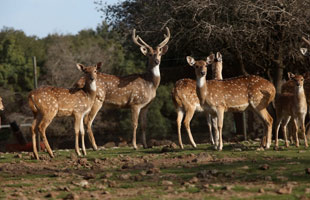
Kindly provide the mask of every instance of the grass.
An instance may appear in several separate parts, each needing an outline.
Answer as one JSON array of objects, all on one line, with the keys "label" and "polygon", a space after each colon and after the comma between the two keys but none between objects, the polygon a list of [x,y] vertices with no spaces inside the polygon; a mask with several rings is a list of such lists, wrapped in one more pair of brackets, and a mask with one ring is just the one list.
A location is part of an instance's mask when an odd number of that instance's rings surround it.
[{"label": "grass", "polygon": [[[29,153],[22,153],[22,158],[18,158],[13,154],[0,154],[0,169],[8,164],[13,168],[7,173],[0,173],[0,186],[4,186],[10,191],[15,189],[24,190],[31,195],[36,195],[42,198],[47,192],[54,191],[58,194],[56,198],[62,198],[72,192],[82,195],[90,194],[104,195],[102,190],[108,191],[108,196],[114,198],[137,199],[156,199],[164,197],[175,199],[288,199],[298,199],[304,196],[310,198],[310,194],[305,194],[306,189],[310,187],[310,174],[306,174],[305,169],[310,167],[310,150],[302,148],[290,147],[289,149],[256,151],[258,145],[254,143],[242,143],[245,150],[235,151],[234,144],[226,144],[222,152],[214,151],[210,145],[203,144],[194,149],[188,146],[183,150],[174,150],[170,152],[161,153],[162,146],[150,149],[140,149],[136,151],[129,147],[108,149],[97,151],[88,150],[87,159],[91,166],[78,168],[74,162],[68,162],[74,150],[57,150],[55,158],[50,161],[37,161],[30,159]],[[143,175],[141,179],[136,180],[132,177],[139,176],[142,171],[147,171],[147,169],[121,168],[126,159],[133,163],[150,162],[157,163],[156,165],[161,171],[157,174],[151,174]],[[76,180],[83,180],[83,174],[90,172],[96,173],[94,177],[88,181],[90,185],[84,188],[73,184]],[[208,153],[213,159],[208,162],[194,162],[192,160],[202,153]],[[278,194],[277,190],[288,183],[294,186],[291,194]],[[206,178],[200,178],[197,183],[191,183],[192,187],[184,184],[190,182],[192,178],[203,171],[207,174]],[[22,171],[21,166],[32,165],[34,173],[29,169],[24,173],[14,173],[15,164],[17,169]],[[108,181],[113,181],[117,184],[109,188],[108,183],[104,182],[102,176],[107,173],[112,173],[111,177],[107,178]],[[97,169],[92,166],[97,158],[102,162],[103,168]],[[36,165],[46,165],[49,171],[36,171]],[[162,185],[162,180],[169,180],[174,184],[170,187]],[[120,179],[120,174],[130,174],[130,179],[124,180]],[[65,177],[59,177],[52,175],[59,172],[65,173]],[[69,191],[62,191],[59,186],[68,186]],[[233,186],[228,191],[224,190],[224,186]],[[269,169],[263,170],[261,165],[268,165]],[[4,197],[6,192],[0,191],[0,197]],[[259,189],[264,189],[265,193],[258,193]],[[102,189],[99,185],[105,185],[106,189]],[[48,154],[41,152],[40,156]],[[41,193],[36,192],[41,187]],[[204,187],[209,184],[208,190]],[[81,198],[92,198],[85,196]],[[182,159],[187,157],[191,159]]]}]

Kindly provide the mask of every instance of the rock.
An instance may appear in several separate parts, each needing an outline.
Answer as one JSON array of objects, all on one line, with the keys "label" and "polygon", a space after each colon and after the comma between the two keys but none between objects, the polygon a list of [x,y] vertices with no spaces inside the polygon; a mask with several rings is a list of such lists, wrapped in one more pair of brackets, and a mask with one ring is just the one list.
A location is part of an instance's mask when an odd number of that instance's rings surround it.
[{"label": "rock", "polygon": [[305,188],[305,194],[310,194],[310,188]]},{"label": "rock", "polygon": [[99,164],[102,162],[100,159],[96,158],[94,159],[94,163]]},{"label": "rock", "polygon": [[292,188],[293,190],[292,186],[285,186],[281,188],[276,192],[279,194],[291,194],[292,192]]},{"label": "rock", "polygon": [[189,183],[193,183],[194,184],[200,181],[199,180],[197,177],[193,177],[193,178],[189,180]]},{"label": "rock", "polygon": [[85,187],[89,185],[89,182],[86,180],[83,180],[77,184],[80,185],[78,186]]},{"label": "rock", "polygon": [[127,141],[122,141],[118,143],[118,147],[127,147],[128,146]]},{"label": "rock", "polygon": [[241,169],[248,170],[249,168],[249,166],[244,166],[239,169]]},{"label": "rock", "polygon": [[57,194],[55,192],[51,192],[47,194],[43,197],[49,198],[53,198],[54,200],[57,196]]},{"label": "rock", "polygon": [[88,161],[87,158],[79,158],[78,161],[79,164],[83,166],[87,165]]},{"label": "rock", "polygon": [[76,194],[74,193],[70,193],[65,197],[62,199],[67,200],[78,200],[79,198],[80,197]]},{"label": "rock", "polygon": [[131,175],[132,174],[123,174],[119,175],[119,178],[122,180],[126,180],[130,179]]},{"label": "rock", "polygon": [[163,180],[161,183],[161,185],[166,186],[172,186],[173,184],[173,182],[167,180]]},{"label": "rock", "polygon": [[91,179],[95,179],[96,178],[96,174],[92,173],[93,172],[88,172],[84,177],[84,179],[88,180]]},{"label": "rock", "polygon": [[113,176],[113,173],[108,173],[110,172],[104,174],[100,177],[104,179],[106,178],[109,178]]},{"label": "rock", "polygon": [[241,152],[243,150],[240,148],[235,148],[234,151],[237,152]]},{"label": "rock", "polygon": [[149,162],[145,163],[140,163],[136,165],[135,164],[132,168],[134,169],[145,170],[154,168],[156,166],[152,163]]},{"label": "rock", "polygon": [[160,173],[160,169],[158,168],[153,168],[148,170],[147,170],[146,174],[155,174]]},{"label": "rock", "polygon": [[259,169],[263,170],[267,170],[271,167],[267,164],[264,164],[260,166]]},{"label": "rock", "polygon": [[15,155],[14,158],[20,158],[21,159],[23,157],[22,154],[19,153]]},{"label": "rock", "polygon": [[109,142],[104,145],[105,148],[109,148],[116,147],[116,146],[115,142]]},{"label": "rock", "polygon": [[108,186],[112,188],[117,186],[117,185],[116,181],[108,181]]},{"label": "rock", "polygon": [[262,188],[261,188],[257,191],[260,193],[265,193],[265,190]]},{"label": "rock", "polygon": [[223,186],[222,189],[223,190],[231,191],[233,187],[234,186]]},{"label": "rock", "polygon": [[263,178],[265,179],[263,180],[268,181],[272,181],[272,177],[271,176],[267,176]]}]

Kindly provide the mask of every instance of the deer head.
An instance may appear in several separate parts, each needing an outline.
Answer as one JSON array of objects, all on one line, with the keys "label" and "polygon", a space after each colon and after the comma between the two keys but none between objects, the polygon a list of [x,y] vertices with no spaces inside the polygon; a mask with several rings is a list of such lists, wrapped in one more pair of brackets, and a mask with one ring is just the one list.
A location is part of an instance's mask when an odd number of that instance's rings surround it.
[{"label": "deer head", "polygon": [[208,60],[209,56],[207,59],[207,61],[202,60],[196,61],[193,57],[189,56],[186,57],[186,58],[189,65],[195,68],[196,77],[199,78],[205,77],[207,73],[207,68]]},{"label": "deer head", "polygon": [[149,59],[149,64],[150,66],[154,66],[159,65],[161,60],[161,56],[165,54],[166,53],[168,49],[168,45],[167,44],[170,38],[170,32],[168,27],[166,27],[167,35],[166,34],[164,35],[165,39],[154,49],[144,41],[143,41],[139,35],[136,35],[136,29],[133,29],[132,38],[134,43],[141,47],[140,48],[140,49],[143,55],[147,56]]},{"label": "deer head", "polygon": [[289,79],[294,81],[295,85],[296,86],[300,88],[301,87],[303,87],[304,81],[304,77],[301,75],[296,75],[290,72],[288,72],[288,77]]},{"label": "deer head", "polygon": [[[85,79],[87,81],[89,81],[88,84],[86,84],[84,85],[89,85],[90,82],[90,90],[91,88],[94,92],[96,89],[96,85],[94,81],[97,79],[97,73],[100,68],[102,64],[103,63],[99,62],[94,66],[96,67],[87,67],[82,64],[78,63],[76,65],[78,70],[79,70],[84,73]],[[95,84],[92,84],[93,83]]]}]

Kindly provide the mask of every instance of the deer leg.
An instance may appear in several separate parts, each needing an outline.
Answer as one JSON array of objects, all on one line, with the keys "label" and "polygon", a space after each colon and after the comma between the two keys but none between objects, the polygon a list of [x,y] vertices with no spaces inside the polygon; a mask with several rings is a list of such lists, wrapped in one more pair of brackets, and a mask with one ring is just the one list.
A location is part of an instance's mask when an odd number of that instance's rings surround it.
[{"label": "deer leg", "polygon": [[212,132],[212,119],[210,114],[208,113],[206,113],[206,117],[209,130],[210,138],[211,145],[214,145],[215,144]]},{"label": "deer leg", "polygon": [[147,117],[148,107],[149,106],[145,107],[142,109],[141,110],[140,118],[141,122],[142,137],[143,147],[144,148],[146,149],[147,147],[146,139],[146,135],[145,132],[146,134],[147,122]]},{"label": "deer leg", "polygon": [[177,118],[176,122],[177,121],[178,137],[179,145],[181,149],[185,149],[184,148],[182,141],[181,130],[181,125],[184,114],[184,111],[183,110],[179,108],[177,111]]},{"label": "deer leg", "polygon": [[85,155],[87,155],[85,146],[85,142],[84,138],[85,136],[84,125],[83,120],[84,118],[83,115],[80,121],[80,131],[81,135],[82,147],[83,155],[87,156]]},{"label": "deer leg", "polygon": [[195,110],[190,108],[190,109],[187,110],[185,116],[184,122],[183,122],[188,134],[188,136],[190,140],[191,144],[195,149],[198,146],[195,143],[193,138],[192,135],[190,127],[190,122],[194,114]]},{"label": "deer leg", "polygon": [[136,143],[136,133],[138,125],[138,120],[139,118],[140,108],[135,106],[134,107],[133,106],[131,110],[132,112],[132,118],[133,134],[132,143],[135,150],[138,149]]},{"label": "deer leg", "polygon": [[217,124],[219,135],[219,144],[218,149],[220,152],[223,148],[222,130],[224,117],[224,111],[225,110],[221,109],[217,112],[218,121],[217,119]]},{"label": "deer leg", "polygon": [[91,127],[94,120],[98,112],[101,108],[102,106],[102,102],[98,100],[96,100],[93,106],[87,116],[85,116],[84,121],[87,126],[87,129],[88,137],[92,145],[93,150],[97,150],[98,149],[96,143],[93,132]]},{"label": "deer leg", "polygon": [[[32,136],[32,140],[33,152],[36,159],[39,160],[38,152],[37,151],[36,140],[37,122],[37,116],[38,115],[34,114],[35,115],[31,128]],[[41,142],[39,141],[38,141],[39,143]]]},{"label": "deer leg", "polygon": [[296,144],[295,143],[296,147],[299,147],[299,142],[298,131],[299,127],[298,126],[299,122],[297,121],[299,121],[296,117],[294,120],[295,127],[295,131],[296,141],[295,140]]},{"label": "deer leg", "polygon": [[81,125],[80,125],[82,121],[82,117],[80,115],[76,115],[74,116],[75,118],[74,126],[75,134],[75,151],[78,156],[81,156],[79,145],[79,132]]},{"label": "deer leg", "polygon": [[212,119],[212,124],[213,128],[215,131],[214,135],[215,139],[215,141],[214,141],[216,146],[218,146],[219,140],[219,134],[220,133],[216,132],[217,128],[217,119],[219,119],[215,116],[210,115],[211,121]]},{"label": "deer leg", "polygon": [[[277,121],[276,122],[276,131],[275,142],[275,146],[277,149],[279,145],[278,144],[278,136],[280,125],[281,127],[282,118],[278,117]],[[278,114],[277,116],[279,116]]]},{"label": "deer leg", "polygon": [[282,128],[283,136],[284,134],[285,146],[288,147],[289,147],[287,135],[287,126],[291,118],[292,117],[286,117],[283,122]]},{"label": "deer leg", "polygon": [[308,143],[305,131],[305,117],[304,115],[301,121],[300,119],[301,124],[301,128],[303,135],[305,146],[306,149],[308,147]]},{"label": "deer leg", "polygon": [[38,126],[38,129],[41,135],[42,139],[49,154],[52,159],[54,156],[54,155],[51,149],[47,139],[45,131],[46,131],[46,129],[51,122],[54,117],[56,114],[54,116],[48,117],[43,116]]},{"label": "deer leg", "polygon": [[[254,108],[254,110],[263,121],[264,125],[264,135],[261,144],[263,146],[267,149],[269,149],[271,144],[272,136],[272,127],[273,119],[268,112],[266,108],[261,110],[258,110]],[[266,140],[266,146],[264,146],[264,140]]]}]

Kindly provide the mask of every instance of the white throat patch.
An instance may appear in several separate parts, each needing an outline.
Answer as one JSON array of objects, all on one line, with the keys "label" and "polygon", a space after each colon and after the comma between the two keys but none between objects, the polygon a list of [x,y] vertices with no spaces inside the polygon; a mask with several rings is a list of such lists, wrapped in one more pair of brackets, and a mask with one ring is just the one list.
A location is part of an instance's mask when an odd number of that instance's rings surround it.
[{"label": "white throat patch", "polygon": [[199,88],[203,87],[206,81],[205,77],[203,76],[204,77],[197,78],[197,85]]},{"label": "white throat patch", "polygon": [[152,68],[152,72],[154,76],[160,77],[160,72],[159,65],[156,65],[156,66]]},{"label": "white throat patch", "polygon": [[90,85],[90,89],[93,91],[96,91],[96,80],[93,80]]}]

